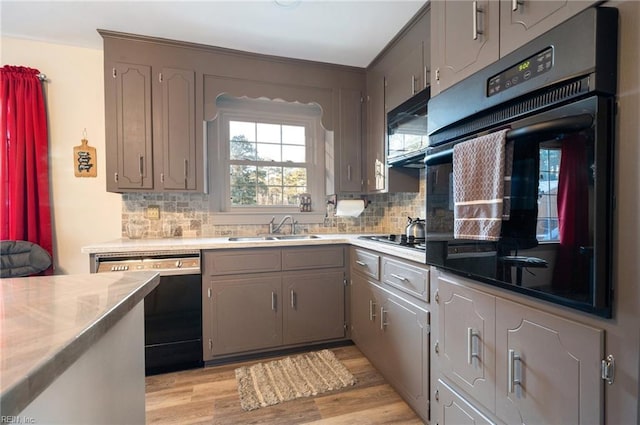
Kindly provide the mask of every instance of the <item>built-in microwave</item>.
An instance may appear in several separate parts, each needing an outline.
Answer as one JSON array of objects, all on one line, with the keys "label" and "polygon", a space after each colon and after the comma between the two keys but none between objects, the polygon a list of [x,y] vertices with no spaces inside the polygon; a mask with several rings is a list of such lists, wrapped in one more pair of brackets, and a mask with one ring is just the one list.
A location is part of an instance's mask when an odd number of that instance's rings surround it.
[{"label": "built-in microwave", "polygon": [[387,113],[387,164],[391,167],[423,168],[425,152],[428,144],[427,129],[427,106],[431,90],[427,87],[397,107]]}]

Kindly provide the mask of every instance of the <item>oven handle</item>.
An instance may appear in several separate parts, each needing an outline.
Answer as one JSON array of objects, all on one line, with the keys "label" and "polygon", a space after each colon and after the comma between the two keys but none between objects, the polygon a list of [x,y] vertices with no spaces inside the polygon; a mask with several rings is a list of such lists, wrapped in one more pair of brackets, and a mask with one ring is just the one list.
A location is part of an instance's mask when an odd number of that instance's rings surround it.
[{"label": "oven handle", "polygon": [[[593,116],[589,114],[579,114],[541,122],[508,131],[505,136],[507,140],[513,140],[525,137],[538,137],[547,136],[563,132],[575,132],[587,129],[591,127],[593,123]],[[426,156],[424,161],[426,166],[441,164],[447,158],[450,162],[450,158],[453,154],[453,147]]]}]

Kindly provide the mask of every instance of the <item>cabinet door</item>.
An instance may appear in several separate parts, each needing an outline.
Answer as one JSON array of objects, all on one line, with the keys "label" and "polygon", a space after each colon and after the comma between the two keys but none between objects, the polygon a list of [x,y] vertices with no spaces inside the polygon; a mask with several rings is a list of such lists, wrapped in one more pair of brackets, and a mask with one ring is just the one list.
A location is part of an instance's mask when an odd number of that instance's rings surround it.
[{"label": "cabinet door", "polygon": [[385,77],[385,111],[387,112],[395,108],[410,98],[424,87],[423,76],[423,46],[421,41],[414,44],[406,53],[403,59],[396,63]]},{"label": "cabinet door", "polygon": [[351,322],[351,336],[358,347],[373,364],[377,365],[377,354],[380,346],[379,337],[379,299],[374,291],[372,286],[365,277],[355,274],[351,278],[351,300],[350,304]]},{"label": "cabinet door", "polygon": [[564,21],[572,16],[589,7],[596,2],[590,1],[576,1],[564,0],[544,1],[522,0],[501,0],[500,9],[500,57],[504,56]]},{"label": "cabinet door", "polygon": [[604,331],[590,327],[498,298],[496,305],[496,364],[497,368],[496,415],[508,424],[551,424],[596,424],[603,422],[603,381],[600,377],[600,363],[603,356]]},{"label": "cabinet door", "polygon": [[339,145],[338,172],[339,192],[361,192],[363,180],[362,173],[362,93],[358,90],[340,89],[339,112]]},{"label": "cabinet door", "polygon": [[199,165],[196,161],[195,79],[195,71],[172,68],[163,68],[159,77],[159,84],[161,88],[161,98],[162,104],[160,109],[161,115],[159,122],[162,146],[161,165],[156,168],[160,170],[160,182],[158,186],[164,189],[181,190],[196,190],[196,169]]},{"label": "cabinet door", "polygon": [[384,104],[384,76],[378,70],[374,69],[367,72],[367,126],[366,149],[366,167],[365,167],[367,186],[366,187],[367,191],[372,192],[384,191],[386,187],[386,163],[385,146],[386,124],[386,114]]},{"label": "cabinet door", "polygon": [[440,379],[437,384],[436,410],[435,414],[438,415],[437,423],[440,425],[490,425],[494,423],[483,415],[469,403],[455,392]]},{"label": "cabinet door", "polygon": [[106,76],[105,94],[106,98],[106,122],[115,124],[107,126],[107,141],[106,158],[108,174],[107,181],[107,191],[134,190],[148,190],[153,188],[152,148],[151,67],[146,65],[123,63],[114,63],[110,75]]},{"label": "cabinet door", "polygon": [[432,52],[431,60],[432,74],[431,95],[433,96],[466,77],[499,59],[499,5],[498,1],[481,0],[477,1],[461,0],[443,0],[431,2],[431,44]]},{"label": "cabinet door", "polygon": [[438,358],[442,373],[463,390],[492,411],[495,405],[495,297],[456,284],[452,277],[440,275],[438,279],[438,327],[439,341]]},{"label": "cabinet door", "polygon": [[428,416],[429,384],[429,313],[413,304],[408,302],[401,298],[387,293],[379,310],[379,319],[380,329],[383,334],[381,343],[384,347],[384,360],[382,370],[384,376],[422,418],[426,420]]},{"label": "cabinet door", "polygon": [[283,274],[283,283],[284,337],[284,344],[295,344],[307,342],[343,338],[345,334],[344,297],[344,270],[335,271],[292,272]]},{"label": "cabinet door", "polygon": [[211,318],[212,323],[207,326],[211,329],[212,349],[212,355],[227,354],[255,350],[277,346],[282,344],[282,315],[281,280],[280,274],[263,274],[248,276],[237,276],[226,278],[214,278],[212,284],[211,309],[212,313]]}]

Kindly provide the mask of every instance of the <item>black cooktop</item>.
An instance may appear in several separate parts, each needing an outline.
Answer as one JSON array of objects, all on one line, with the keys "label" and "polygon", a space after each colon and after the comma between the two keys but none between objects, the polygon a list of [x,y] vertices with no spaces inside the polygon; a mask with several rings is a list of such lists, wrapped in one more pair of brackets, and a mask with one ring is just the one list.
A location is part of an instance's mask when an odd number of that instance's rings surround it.
[{"label": "black cooktop", "polygon": [[403,234],[391,234],[387,235],[374,235],[360,236],[359,239],[367,240],[387,244],[405,247],[424,251],[425,249],[426,251],[425,238],[416,238],[412,236],[407,237],[407,235]]}]

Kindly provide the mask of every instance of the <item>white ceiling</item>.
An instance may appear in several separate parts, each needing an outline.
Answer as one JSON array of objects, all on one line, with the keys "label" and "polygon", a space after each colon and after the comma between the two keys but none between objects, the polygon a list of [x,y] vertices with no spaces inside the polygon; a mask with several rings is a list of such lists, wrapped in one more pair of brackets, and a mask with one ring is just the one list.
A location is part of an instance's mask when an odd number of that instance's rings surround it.
[{"label": "white ceiling", "polygon": [[362,67],[366,67],[385,46],[424,4],[426,0],[340,0],[184,1],[58,1],[0,0],[0,35],[100,49],[103,43],[96,28],[198,43],[266,54]]}]

